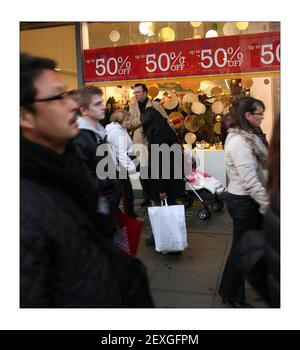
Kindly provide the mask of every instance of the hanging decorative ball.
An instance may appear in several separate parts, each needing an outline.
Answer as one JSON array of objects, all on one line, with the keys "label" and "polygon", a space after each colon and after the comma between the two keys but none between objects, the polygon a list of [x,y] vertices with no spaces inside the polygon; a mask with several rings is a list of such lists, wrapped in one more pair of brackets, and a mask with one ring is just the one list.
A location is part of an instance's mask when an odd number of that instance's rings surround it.
[{"label": "hanging decorative ball", "polygon": [[224,106],[222,102],[218,101],[217,101],[213,103],[212,106],[212,111],[217,114],[222,113],[222,112],[224,108]]},{"label": "hanging decorative ball", "polygon": [[154,84],[148,87],[148,95],[153,99],[157,96],[159,92],[159,88],[157,84]]},{"label": "hanging decorative ball", "polygon": [[242,31],[243,30],[247,29],[249,25],[249,23],[247,22],[236,22],[236,27],[240,30]]},{"label": "hanging decorative ball", "polygon": [[205,105],[200,102],[194,102],[191,107],[192,112],[199,115],[204,113],[206,109]]},{"label": "hanging decorative ball", "polygon": [[109,37],[112,42],[116,42],[119,41],[120,37],[120,33],[118,31],[114,30],[111,32],[110,31]]},{"label": "hanging decorative ball", "polygon": [[185,103],[194,103],[199,101],[198,96],[197,94],[193,93],[188,93],[184,95],[182,101],[183,105]]},{"label": "hanging decorative ball", "polygon": [[190,22],[191,26],[194,28],[200,27],[202,23],[203,22]]},{"label": "hanging decorative ball", "polygon": [[142,35],[148,35],[150,36],[154,34],[154,23],[152,22],[140,22],[139,26],[139,30]]},{"label": "hanging decorative ball", "polygon": [[196,140],[197,138],[195,134],[191,132],[190,132],[185,135],[185,139],[186,143],[191,144],[193,144]]},{"label": "hanging decorative ball", "polygon": [[159,41],[174,41],[175,37],[175,33],[173,29],[169,27],[164,27],[159,31],[158,36]]},{"label": "hanging decorative ball", "polygon": [[236,84],[236,80],[234,78],[232,81],[231,79],[231,84],[234,85]]},{"label": "hanging decorative ball", "polygon": [[214,30],[210,30],[206,33],[205,37],[208,38],[218,37],[218,32]]},{"label": "hanging decorative ball", "polygon": [[265,79],[264,82],[265,85],[268,85],[270,83],[269,79]]},{"label": "hanging decorative ball", "polygon": [[175,129],[178,129],[182,127],[184,123],[184,118],[182,114],[180,112],[176,111],[171,113],[170,113],[168,117],[170,122],[171,122]]},{"label": "hanging decorative ball", "polygon": [[242,87],[245,88],[250,88],[253,84],[253,80],[251,79],[242,79],[241,82]]},{"label": "hanging decorative ball", "polygon": [[166,109],[171,110],[175,108],[178,104],[179,101],[177,95],[171,92],[170,92],[168,93],[167,93],[164,99],[163,106]]},{"label": "hanging decorative ball", "polygon": [[238,35],[239,33],[239,31],[235,25],[235,23],[233,22],[226,22],[223,27],[223,31],[224,35],[228,36],[233,35]]},{"label": "hanging decorative ball", "polygon": [[220,122],[222,118],[221,115],[217,115],[216,117],[216,121],[219,122]]}]

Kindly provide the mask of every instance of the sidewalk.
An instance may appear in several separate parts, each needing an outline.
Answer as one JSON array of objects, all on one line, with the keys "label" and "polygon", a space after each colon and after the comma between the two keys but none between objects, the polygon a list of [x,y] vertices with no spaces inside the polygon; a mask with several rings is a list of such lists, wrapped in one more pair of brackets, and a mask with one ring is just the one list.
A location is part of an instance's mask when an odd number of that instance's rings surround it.
[{"label": "sidewalk", "polygon": [[[157,253],[153,247],[147,246],[143,240],[151,235],[151,228],[148,217],[147,208],[140,208],[141,198],[137,198],[140,194],[136,193],[135,205],[139,218],[144,221],[143,229],[137,257],[141,259],[148,269],[148,273],[151,289],[156,308],[228,308],[229,304],[223,304],[221,299],[217,294],[217,288],[221,278],[223,266],[230,248],[232,227],[231,220],[225,208],[223,211],[215,213],[206,221],[202,221],[197,217],[198,210],[201,206],[200,202],[196,200],[191,208],[186,209],[186,219],[188,235],[188,241],[189,247],[180,255],[165,255]],[[246,283],[246,301],[258,308],[265,308],[267,306],[250,286]]]}]

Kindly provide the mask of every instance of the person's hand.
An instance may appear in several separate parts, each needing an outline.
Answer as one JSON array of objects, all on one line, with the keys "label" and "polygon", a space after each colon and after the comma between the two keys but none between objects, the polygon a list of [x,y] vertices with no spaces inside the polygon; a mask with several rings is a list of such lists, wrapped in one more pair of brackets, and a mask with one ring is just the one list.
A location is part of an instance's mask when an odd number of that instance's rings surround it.
[{"label": "person's hand", "polygon": [[166,193],[162,193],[160,192],[159,194],[160,200],[165,200],[167,198]]}]

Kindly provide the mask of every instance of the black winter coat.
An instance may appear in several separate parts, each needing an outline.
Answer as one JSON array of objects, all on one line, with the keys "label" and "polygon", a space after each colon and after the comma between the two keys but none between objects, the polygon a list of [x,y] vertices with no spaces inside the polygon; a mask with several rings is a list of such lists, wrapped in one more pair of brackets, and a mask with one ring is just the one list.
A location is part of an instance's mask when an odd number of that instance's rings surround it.
[{"label": "black winter coat", "polygon": [[[168,124],[157,131],[153,133],[148,147],[149,153],[149,198],[156,201],[159,201],[159,193],[166,193],[168,198],[172,200],[178,199],[184,197],[185,193],[185,185],[183,179],[183,160],[181,157],[181,164],[176,162],[176,158],[173,152],[171,152],[170,161],[170,179],[163,178],[163,172],[162,172],[164,160],[161,154],[160,154],[158,162],[154,162],[151,158],[151,145],[155,144],[160,146],[164,144],[171,146],[176,145],[180,146],[177,135]],[[158,179],[152,179],[151,177],[152,169],[153,167],[159,170],[158,173]],[[176,167],[181,170],[181,178],[178,179],[177,173],[175,171]]]},{"label": "black winter coat", "polygon": [[265,242],[266,250],[267,279],[268,293],[268,301],[272,307],[280,307],[280,203],[279,192],[275,194],[275,195],[268,210],[265,217],[264,228],[266,243]]},{"label": "black winter coat", "polygon": [[271,307],[278,308],[280,307],[280,204],[279,193],[276,193],[273,198],[264,218],[264,225],[262,231],[247,231],[241,239],[239,247],[239,257],[241,269],[245,274],[250,283]]},{"label": "black winter coat", "polygon": [[118,252],[114,248],[102,235],[101,220],[97,221],[96,208],[95,196],[97,196],[95,187],[89,179],[87,171],[77,155],[72,145],[68,148],[65,154],[61,156],[43,147],[21,139],[20,229],[20,307],[102,307],[149,307],[153,305],[149,292],[147,279],[143,265],[136,259],[119,256]]},{"label": "black winter coat", "polygon": [[[92,131],[91,130],[81,129],[78,135],[73,142],[78,153],[80,157],[86,165],[99,190],[107,199],[110,203],[113,208],[116,209],[117,204],[119,196],[119,189],[117,183],[114,179],[104,178],[106,179],[99,179],[96,172],[97,164],[105,157],[97,156],[96,153],[97,147],[102,144],[107,143],[106,139],[102,140],[99,135]],[[114,165],[112,158],[108,160]]]}]

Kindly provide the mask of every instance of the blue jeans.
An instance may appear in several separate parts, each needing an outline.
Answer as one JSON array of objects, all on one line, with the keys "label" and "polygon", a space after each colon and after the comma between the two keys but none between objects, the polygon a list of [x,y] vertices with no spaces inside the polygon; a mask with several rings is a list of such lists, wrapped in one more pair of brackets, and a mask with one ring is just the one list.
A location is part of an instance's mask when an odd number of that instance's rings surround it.
[{"label": "blue jeans", "polygon": [[233,221],[233,238],[231,250],[226,263],[219,288],[219,292],[220,296],[227,300],[241,302],[245,301],[245,277],[238,265],[238,247],[240,239],[246,231],[251,230],[262,229],[263,217],[259,212],[259,206],[249,195],[236,195],[229,193],[226,199],[227,203],[228,211]]}]

